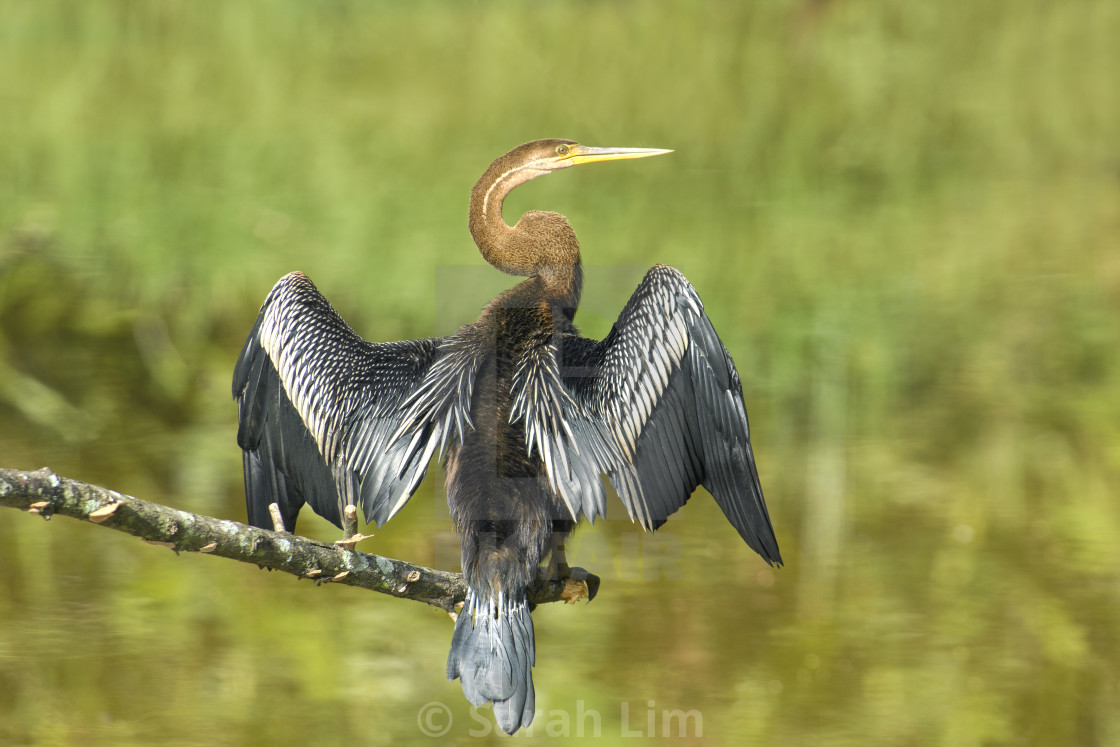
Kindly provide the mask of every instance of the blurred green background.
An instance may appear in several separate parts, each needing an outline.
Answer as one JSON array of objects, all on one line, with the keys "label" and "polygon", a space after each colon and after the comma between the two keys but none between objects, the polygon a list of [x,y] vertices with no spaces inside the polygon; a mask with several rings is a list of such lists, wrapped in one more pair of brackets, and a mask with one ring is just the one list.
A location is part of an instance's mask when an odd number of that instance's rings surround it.
[{"label": "blurred green background", "polygon": [[[742,374],[762,479],[787,567],[771,572],[738,538],[702,492],[660,534],[645,536],[619,514],[576,537],[572,561],[603,575],[602,594],[591,605],[537,610],[537,708],[533,736],[678,737],[673,711],[694,711],[684,738],[714,744],[851,745],[1120,745],[1120,23],[1120,4],[1111,1],[910,3],[864,0],[693,3],[85,2],[0,2],[0,467],[41,468],[196,512],[241,520],[244,510],[230,378],[236,355],[269,288],[286,271],[303,269],[361,334],[381,341],[450,332],[511,280],[485,266],[466,233],[467,190],[493,158],[527,139],[562,136],[594,145],[676,148],[671,157],[579,169],[525,186],[507,201],[507,220],[533,207],[566,213],[581,238],[589,275],[580,320],[587,335],[602,336],[648,264],[675,264],[693,281]],[[179,555],[69,519],[43,520],[0,510],[0,744],[374,744],[421,741],[424,704],[447,704],[431,721],[464,745],[498,740],[488,708],[475,714],[443,672],[452,624],[439,611],[346,588],[314,585],[209,557]],[[420,494],[364,549],[454,569],[458,549],[443,501],[442,473],[434,468]],[[308,514],[300,530],[329,540],[338,532]]]}]

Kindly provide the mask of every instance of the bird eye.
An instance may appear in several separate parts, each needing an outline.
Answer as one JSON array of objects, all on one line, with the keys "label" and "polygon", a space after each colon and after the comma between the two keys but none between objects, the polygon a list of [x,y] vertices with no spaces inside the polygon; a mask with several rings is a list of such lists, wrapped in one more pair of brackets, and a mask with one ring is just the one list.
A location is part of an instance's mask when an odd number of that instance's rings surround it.
[{"label": "bird eye", "polygon": [[565,144],[562,144],[557,147],[556,151],[558,155],[563,156],[567,155],[569,151],[569,147]]}]

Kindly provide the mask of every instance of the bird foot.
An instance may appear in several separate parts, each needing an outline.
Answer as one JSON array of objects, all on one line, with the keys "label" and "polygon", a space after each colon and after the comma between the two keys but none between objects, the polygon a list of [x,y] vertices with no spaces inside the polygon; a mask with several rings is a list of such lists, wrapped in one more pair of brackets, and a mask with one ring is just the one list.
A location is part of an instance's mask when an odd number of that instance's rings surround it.
[{"label": "bird foot", "polygon": [[599,577],[582,568],[576,567],[570,567],[565,563],[557,563],[539,568],[537,581],[538,587],[553,586],[561,586],[558,597],[569,604],[585,599],[589,601],[595,598],[599,589],[600,581]]},{"label": "bird foot", "polygon": [[[567,603],[572,604],[581,599],[585,599],[589,602],[594,599],[598,592],[600,583],[599,577],[582,568],[569,568],[565,565],[567,576],[565,583],[565,588],[561,595]],[[570,589],[573,596],[578,591],[582,593],[577,596],[569,597]],[[576,585],[576,589],[571,588]]]},{"label": "bird foot", "polygon": [[571,574],[571,569],[566,562],[553,560],[549,562],[547,566],[540,567],[538,570],[538,580],[544,582],[567,579]]}]

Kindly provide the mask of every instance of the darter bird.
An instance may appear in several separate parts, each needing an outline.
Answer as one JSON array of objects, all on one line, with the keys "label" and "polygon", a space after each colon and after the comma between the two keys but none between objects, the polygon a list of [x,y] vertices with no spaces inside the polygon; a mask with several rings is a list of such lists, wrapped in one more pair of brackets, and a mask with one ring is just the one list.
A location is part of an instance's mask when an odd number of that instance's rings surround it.
[{"label": "darter bird", "polygon": [[478,319],[445,338],[370,343],[354,333],[303,273],[282,277],[267,297],[235,367],[233,392],[238,404],[249,522],[271,529],[269,504],[278,504],[285,528],[291,532],[302,504],[340,527],[345,506],[360,506],[367,520],[380,526],[399,511],[418,487],[437,448],[444,455],[449,507],[461,540],[462,569],[470,591],[456,622],[447,665],[448,679],[459,678],[466,698],[475,706],[492,701],[497,723],[509,734],[533,719],[535,647],[528,593],[546,556],[558,565],[558,542],[583,516],[592,521],[606,512],[605,473],[634,521],[654,531],[703,484],[744,541],[770,564],[782,563],[755,467],[739,375],[692,285],[675,269],[659,265],[649,270],[603,341],[582,338],[572,323],[581,297],[582,271],[579,243],[566,217],[553,212],[527,211],[511,228],[502,217],[503,201],[513,188],[537,177],[580,164],[670,153],[659,149],[585,147],[569,140],[549,139],[523,144],[495,160],[471,190],[469,229],[485,261],[506,273],[527,278],[486,305]]}]

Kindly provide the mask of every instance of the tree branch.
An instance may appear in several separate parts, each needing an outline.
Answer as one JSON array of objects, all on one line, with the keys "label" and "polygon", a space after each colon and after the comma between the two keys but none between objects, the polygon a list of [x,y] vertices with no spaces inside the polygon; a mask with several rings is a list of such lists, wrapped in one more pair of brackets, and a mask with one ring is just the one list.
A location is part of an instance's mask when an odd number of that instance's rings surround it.
[{"label": "tree branch", "polygon": [[[464,600],[467,588],[461,574],[430,569],[399,560],[373,555],[291,534],[259,529],[242,523],[200,515],[127,496],[105,488],[58,476],[48,469],[28,472],[0,468],[0,505],[26,510],[49,520],[55,513],[112,528],[138,537],[151,544],[168,547],[176,551],[201,552],[253,564],[321,582],[340,583],[429,604],[451,613]],[[531,594],[532,604],[594,598],[600,579],[582,569],[574,568],[559,578],[539,582]]]}]

